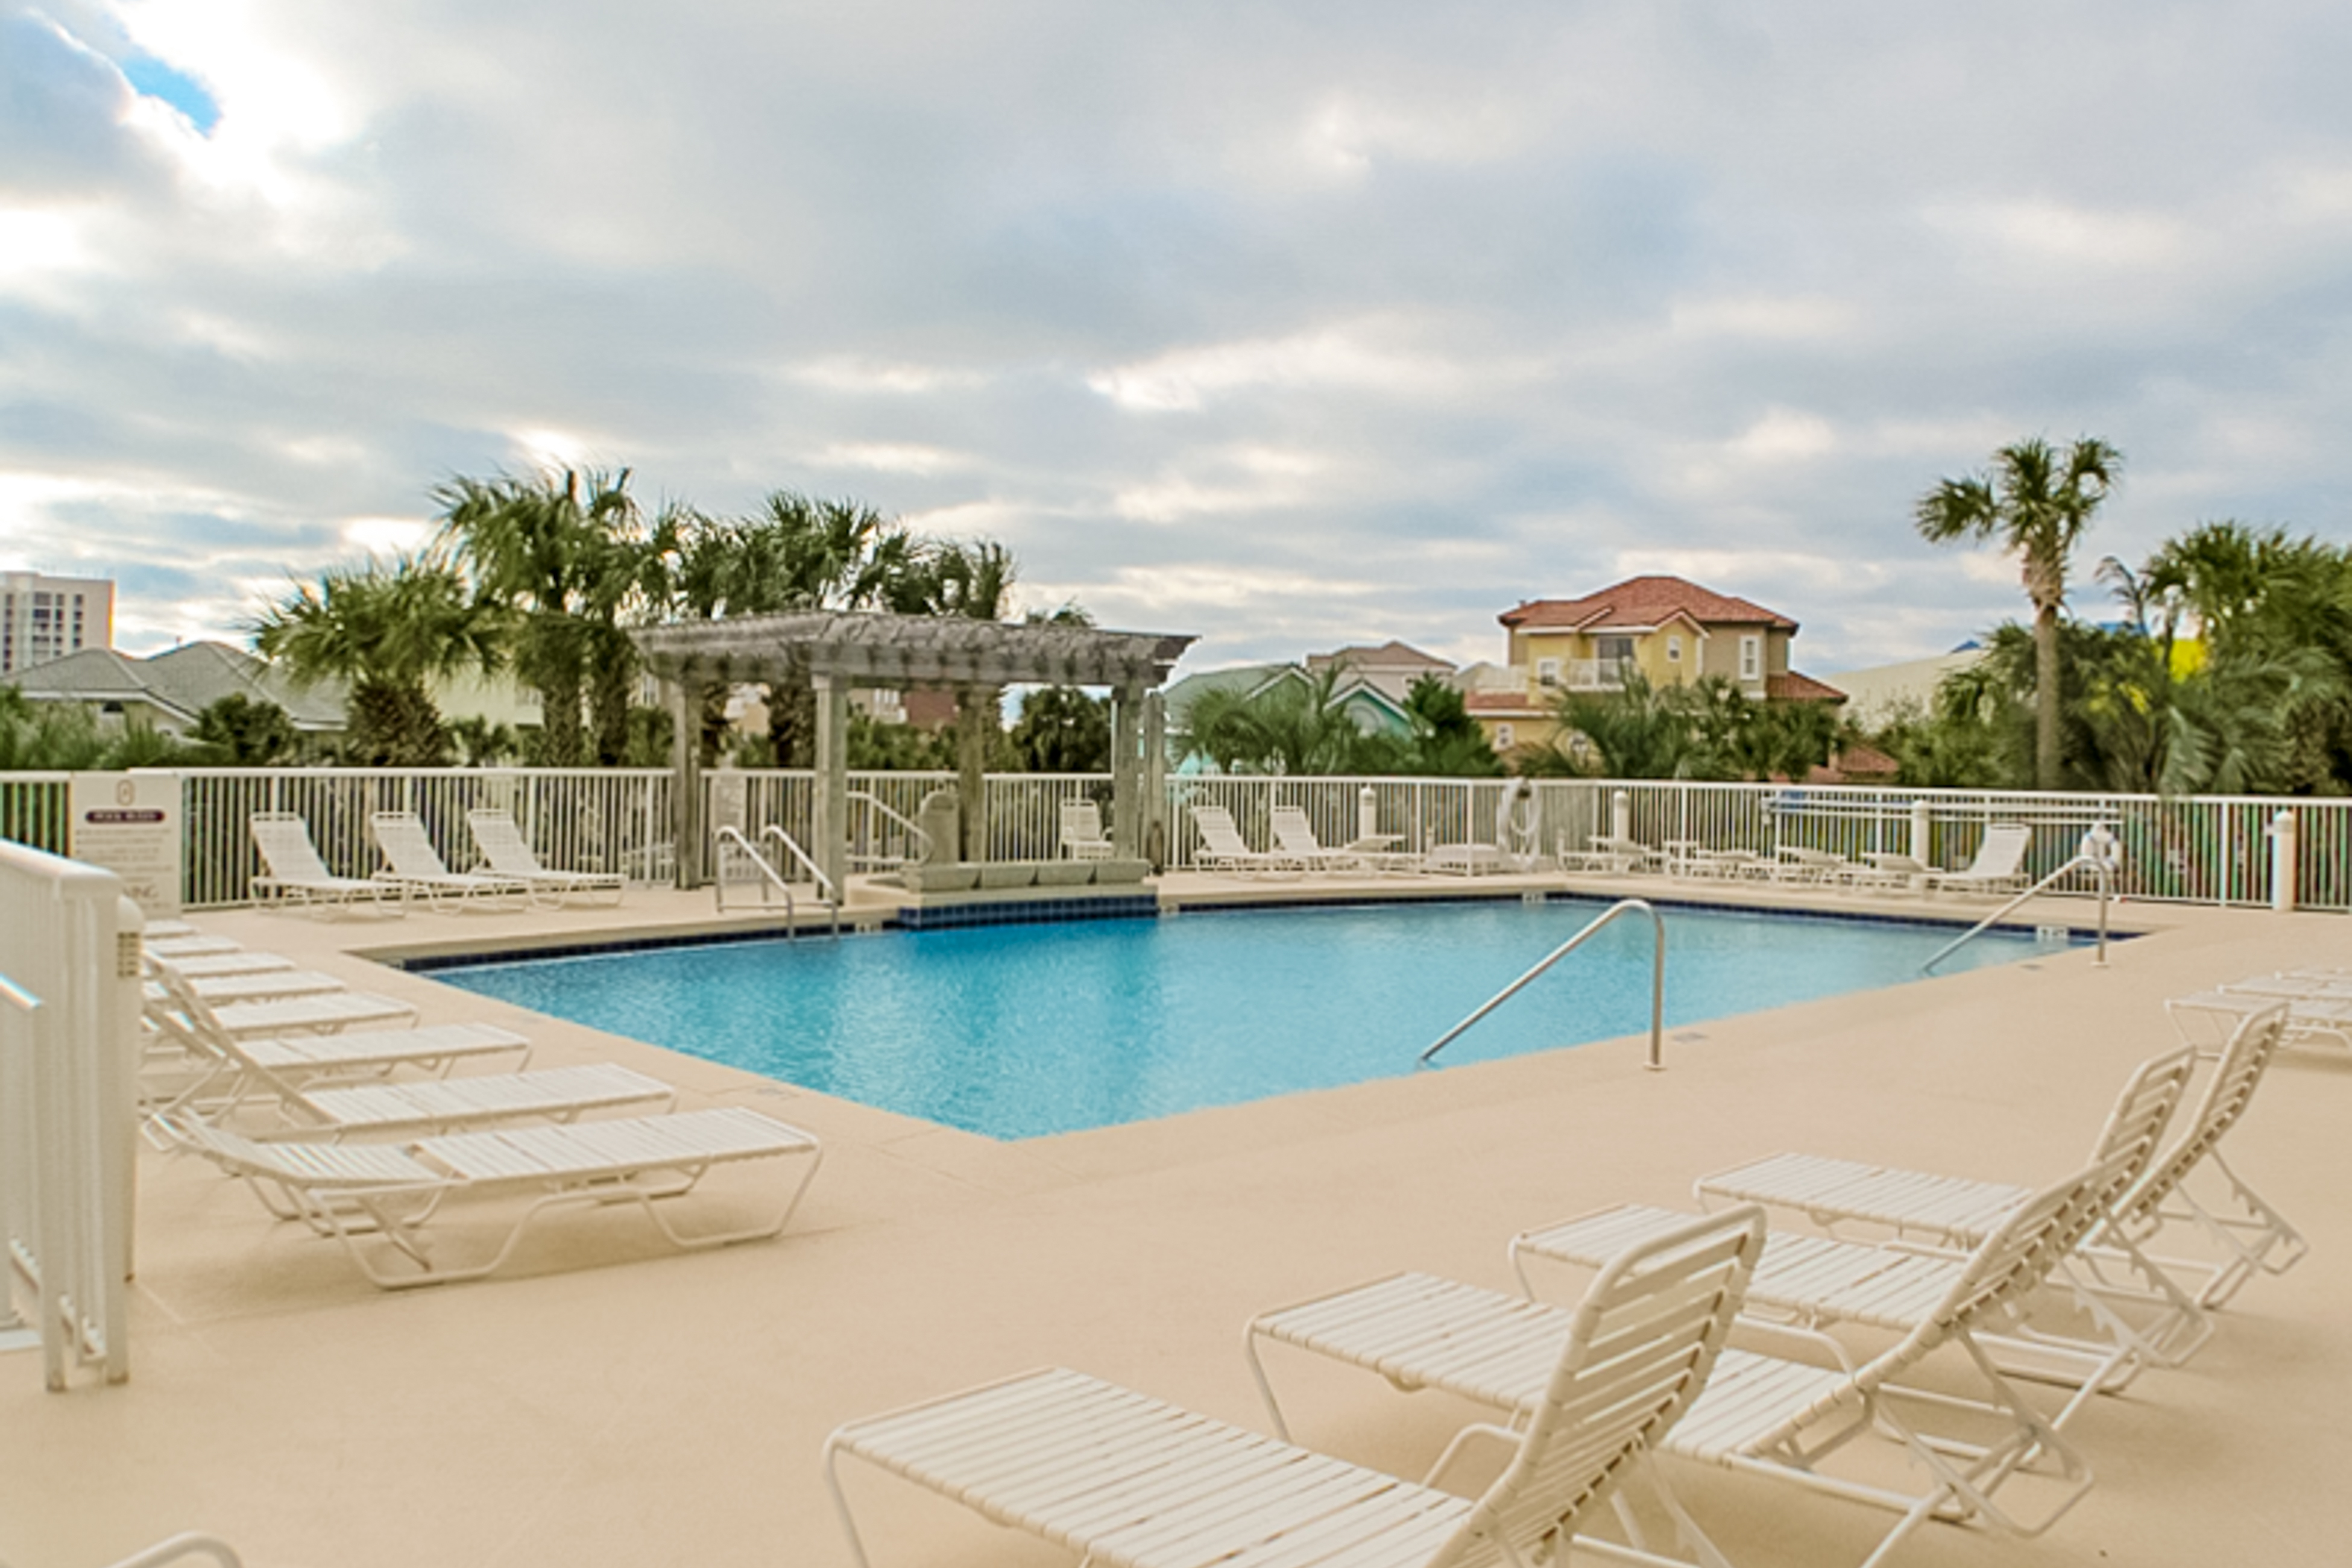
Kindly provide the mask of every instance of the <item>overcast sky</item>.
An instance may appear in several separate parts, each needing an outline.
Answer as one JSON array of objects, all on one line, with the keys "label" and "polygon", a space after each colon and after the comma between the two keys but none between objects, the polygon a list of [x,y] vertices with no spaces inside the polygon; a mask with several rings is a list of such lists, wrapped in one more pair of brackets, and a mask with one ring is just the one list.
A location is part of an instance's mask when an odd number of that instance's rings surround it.
[{"label": "overcast sky", "polygon": [[1107,625],[1202,634],[1189,669],[1396,636],[1459,660],[1501,657],[1500,611],[1644,571],[1675,571],[1798,618],[1797,664],[1818,674],[1940,651],[2022,608],[2011,562],[1917,540],[1908,513],[1920,492],[2021,435],[2105,436],[2129,465],[2078,570],[2077,610],[2108,612],[2089,567],[2223,516],[2347,538],[2352,437],[2352,6],[2333,3],[1692,4],[887,0],[0,0],[0,566],[116,578],[120,647],[226,635],[289,578],[423,538],[436,481],[553,462],[632,466],[643,496],[740,513],[772,487],[856,497],[928,530],[997,537],[1019,554],[1028,604],[1078,601]]}]

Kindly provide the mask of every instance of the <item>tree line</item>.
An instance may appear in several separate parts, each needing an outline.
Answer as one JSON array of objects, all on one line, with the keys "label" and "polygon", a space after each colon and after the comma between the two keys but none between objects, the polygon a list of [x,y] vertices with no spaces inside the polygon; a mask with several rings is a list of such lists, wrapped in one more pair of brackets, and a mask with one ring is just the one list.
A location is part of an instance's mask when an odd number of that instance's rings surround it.
[{"label": "tree line", "polygon": [[[265,608],[246,625],[256,650],[302,685],[335,681],[348,687],[346,728],[330,743],[305,739],[275,706],[232,696],[205,711],[184,740],[136,725],[106,728],[77,705],[33,704],[0,687],[0,768],[326,763],[374,767],[667,765],[674,726],[668,709],[637,702],[644,667],[628,632],[652,622],[801,612],[863,609],[1002,621],[1013,612],[1018,562],[1000,542],[923,535],[859,502],[775,490],[750,516],[716,516],[679,503],[648,510],[631,490],[632,472],[617,468],[453,478],[433,490],[436,532],[422,550],[331,568]],[[992,767],[1095,770],[1109,766],[1108,704],[1077,689],[1033,692],[1017,724],[1005,730],[1000,693],[961,702],[951,733],[929,733],[853,713],[848,741],[852,767],[953,767],[958,734],[968,730]],[[781,683],[766,689],[767,733],[737,737],[729,727],[726,691],[709,691],[692,722],[704,765],[809,766],[814,747],[814,691]],[[539,697],[540,725],[512,727],[478,717],[446,718],[433,695],[437,685],[466,676],[507,677]],[[1087,623],[1083,610],[1066,605],[1030,619]]]}]

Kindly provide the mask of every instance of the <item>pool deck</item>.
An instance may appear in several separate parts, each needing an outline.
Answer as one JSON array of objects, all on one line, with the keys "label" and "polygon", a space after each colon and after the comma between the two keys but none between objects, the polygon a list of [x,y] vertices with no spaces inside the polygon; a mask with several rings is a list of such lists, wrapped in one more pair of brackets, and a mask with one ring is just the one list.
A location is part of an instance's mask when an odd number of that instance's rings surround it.
[{"label": "pool deck", "polygon": [[[1685,1203],[1695,1175],[1788,1147],[2016,1181],[2058,1176],[2087,1145],[2126,1071],[2175,1040],[2163,998],[2287,964],[2352,962],[2352,923],[2340,916],[2130,905],[2106,969],[2086,949],[1675,1030],[1657,1074],[1632,1039],[1011,1145],[907,1119],[508,1008],[367,957],[716,925],[709,895],[634,891],[619,909],[337,919],[251,909],[195,916],[198,925],[418,1003],[426,1022],[484,1018],[528,1030],[541,1065],[612,1059],[681,1084],[686,1105],[749,1103],[818,1133],[828,1157],[798,1218],[779,1240],[672,1256],[635,1214],[574,1212],[546,1220],[499,1278],[394,1294],[369,1287],[337,1245],[268,1220],[248,1193],[193,1159],[142,1155],[131,1382],[44,1394],[35,1355],[0,1355],[0,1565],[92,1568],[183,1528],[221,1533],[257,1568],[679,1563],[847,1567],[818,1461],[824,1436],[841,1421],[1045,1364],[1065,1364],[1259,1429],[1265,1424],[1239,1343],[1253,1312],[1410,1267],[1508,1290],[1505,1241],[1518,1228],[1625,1199]],[[2198,1358],[2093,1404],[2070,1430],[2100,1478],[2084,1503],[2037,1541],[1930,1525],[1897,1552],[1900,1565],[2339,1564],[2351,1527],[2352,1166],[2352,1057],[2284,1054],[2227,1152],[2313,1243],[2301,1267],[2247,1285]],[[1467,1410],[1295,1356],[1271,1362],[1300,1441],[1418,1476]],[[1676,1470],[1684,1500],[1741,1568],[1858,1563],[1888,1521],[1869,1510],[1727,1475]],[[877,1568],[1043,1568],[1066,1555],[869,1470],[849,1478]],[[1370,892],[1505,893],[1522,883],[1184,878],[1162,890],[1182,903]],[[1596,893],[1798,904],[1802,893],[1633,879],[1586,879]],[[764,1197],[772,1172],[721,1171],[693,1201],[713,1221]],[[1961,916],[1989,904],[1827,896],[1827,907]]]}]

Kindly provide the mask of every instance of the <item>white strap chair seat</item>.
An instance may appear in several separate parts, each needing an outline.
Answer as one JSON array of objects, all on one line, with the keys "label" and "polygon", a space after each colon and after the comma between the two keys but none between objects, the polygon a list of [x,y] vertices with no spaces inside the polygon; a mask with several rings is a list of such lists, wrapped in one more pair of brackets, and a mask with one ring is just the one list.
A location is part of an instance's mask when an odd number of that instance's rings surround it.
[{"label": "white strap chair seat", "polygon": [[551,869],[542,863],[509,812],[500,808],[474,808],[467,812],[467,825],[491,873],[524,883],[534,902],[554,906],[576,893],[591,900],[608,892],[617,905],[626,886],[626,879],[617,873],[584,872]]},{"label": "white strap chair seat", "polygon": [[[176,1140],[248,1184],[272,1213],[341,1239],[369,1281],[384,1289],[400,1289],[481,1278],[506,1263],[534,1218],[554,1207],[633,1205],[646,1214],[667,1240],[685,1250],[770,1238],[784,1229],[821,1163],[821,1146],[814,1135],[743,1107],[728,1107],[627,1119],[445,1134],[405,1145],[259,1141],[188,1118],[167,1118],[163,1124]],[[691,1234],[677,1228],[657,1202],[688,1195],[716,1166],[763,1159],[805,1157],[807,1166],[777,1211],[739,1228]],[[460,1264],[437,1259],[426,1227],[447,1197],[518,1196],[531,1198],[494,1248]]]},{"label": "white strap chair seat", "polygon": [[[1543,1309],[1559,1322],[1522,1361],[1527,1370],[1511,1431],[1482,1427],[1513,1448],[1503,1471],[1475,1500],[1294,1447],[1063,1369],[1049,1369],[839,1428],[825,1444],[828,1477],[857,1562],[867,1563],[841,1482],[838,1460],[852,1455],[1098,1563],[1134,1568],[1412,1568],[1412,1564],[1534,1563],[1557,1559],[1585,1514],[1609,1498],[1698,1396],[1717,1358],[1763,1234],[1759,1211],[1694,1219],[1675,1235],[1612,1260],[1574,1311]],[[1666,1560],[1610,1542],[1608,1555],[1649,1563]]]},{"label": "white strap chair seat", "polygon": [[659,1103],[665,1110],[676,1103],[675,1086],[614,1063],[593,1063],[507,1074],[382,1082],[310,1090],[296,1095],[288,1104],[290,1113],[314,1124],[295,1129],[302,1136],[447,1130],[485,1122],[545,1117],[563,1123],[589,1112]]},{"label": "white strap chair seat", "polygon": [[[1941,1290],[1893,1345],[1857,1366],[1833,1340],[1788,1328],[1770,1330],[1806,1347],[1799,1357],[1725,1351],[1715,1375],[1686,1416],[1659,1437],[1660,1451],[1786,1481],[1894,1511],[1901,1517],[1868,1559],[1876,1564],[1929,1518],[1980,1521],[2013,1535],[2037,1535],[2068,1510],[2090,1486],[2090,1472],[2053,1424],[2017,1394],[1976,1340],[1979,1331],[2019,1309],[2128,1186],[2136,1166],[2121,1155],[2031,1195],[1973,1253],[1945,1269],[1887,1258],[1874,1272],[1889,1285],[1875,1309],[1886,1314],[1895,1295],[1924,1300],[1931,1276]],[[1515,1415],[1530,1396],[1526,1369],[1564,1332],[1565,1312],[1498,1292],[1403,1276],[1256,1319],[1248,1333],[1252,1370],[1277,1423],[1282,1419],[1255,1350],[1267,1338],[1376,1370],[1402,1389],[1437,1388]],[[1632,1244],[1692,1223],[1692,1217],[1627,1207],[1575,1222],[1594,1249]],[[1884,1466],[1843,1475],[1829,1460],[1875,1432],[1927,1474],[1925,1489],[1905,1493],[1885,1483]],[[1973,1399],[1942,1387],[1922,1396],[1897,1380],[1947,1345],[1965,1352],[1984,1390]],[[2011,1477],[2031,1469],[2052,1483],[2034,1514],[2021,1514],[1996,1495]],[[1912,1409],[1947,1416],[1963,1405],[1969,1412],[1967,1447],[1914,1424]],[[1783,1252],[1782,1280],[1826,1270],[1822,1252]],[[1873,1269],[1847,1266],[1842,1282],[1856,1293],[1868,1293]],[[1759,1260],[1749,1283],[1750,1300],[1767,1265]],[[1754,1218],[1761,1212],[1746,1205],[1726,1214]]]},{"label": "white strap chair seat", "polygon": [[530,902],[533,891],[528,880],[515,877],[451,872],[432,842],[420,818],[412,811],[380,811],[371,814],[370,829],[387,863],[375,879],[398,889],[403,896],[425,895],[436,909],[445,910],[511,902],[516,907]]},{"label": "white strap chair seat", "polygon": [[[2198,1313],[2221,1304],[2256,1271],[2284,1272],[2308,1250],[2302,1235],[2229,1165],[2220,1147],[2223,1135],[2241,1119],[2284,1037],[2285,1018],[2276,1005],[2242,1015],[2183,1132],[2160,1155],[2154,1155],[2106,1222],[2090,1238],[2070,1279],[2123,1302],[2137,1295],[2159,1316],[2145,1331],[2157,1361],[2177,1361],[2210,1332]],[[2019,1199],[2016,1186],[1801,1155],[1780,1155],[1701,1178],[1695,1186],[1701,1198],[1758,1203],[1798,1212],[1826,1228],[1854,1222],[1966,1248],[1979,1242]],[[2146,1244],[2176,1223],[2202,1235],[2212,1256],[2195,1260],[2148,1253]],[[2118,1250],[2145,1282],[2145,1290],[2120,1292],[2098,1275],[2100,1262]],[[2189,1178],[2209,1165],[2227,1192],[2228,1213],[2189,1192]],[[2094,1147],[2105,1150],[2126,1134],[2130,1085]],[[2192,1293],[2173,1282],[2181,1274],[2201,1281]],[[2132,1080],[2138,1086],[2154,1061]]]},{"label": "white strap chair seat", "polygon": [[[317,852],[306,820],[295,813],[254,812],[248,820],[249,832],[267,869],[267,874],[251,878],[251,889],[263,900],[318,906],[348,906],[363,899],[372,903],[379,913],[386,912],[387,885],[373,880],[341,877],[331,873]],[[400,913],[396,904],[389,907],[391,913]]]},{"label": "white strap chair seat", "polygon": [[532,1049],[527,1038],[499,1026],[472,1022],[404,1029],[237,1040],[236,1052],[257,1068],[297,1081],[402,1066],[445,1071],[458,1060],[514,1051],[526,1061]]}]

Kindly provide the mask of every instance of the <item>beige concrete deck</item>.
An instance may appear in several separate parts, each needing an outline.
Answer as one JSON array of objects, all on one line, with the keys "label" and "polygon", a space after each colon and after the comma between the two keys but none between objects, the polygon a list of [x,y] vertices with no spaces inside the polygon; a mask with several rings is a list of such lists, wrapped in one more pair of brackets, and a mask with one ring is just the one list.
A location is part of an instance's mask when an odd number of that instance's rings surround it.
[{"label": "beige concrete deck", "polygon": [[[2058,1176],[2087,1144],[2125,1071],[2173,1040],[2163,997],[2282,964],[2352,959],[2352,925],[2338,917],[2135,908],[2153,933],[2119,946],[2103,972],[2084,951],[1677,1031],[1664,1074],[1643,1072],[1631,1040],[1020,1145],[998,1145],[513,1010],[372,963],[361,952],[709,921],[708,899],[635,893],[619,912],[330,920],[250,910],[198,918],[201,925],[421,1002],[427,1021],[478,1016],[517,1022],[541,1041],[538,1062],[618,1059],[685,1084],[688,1103],[752,1103],[821,1134],[829,1159],[793,1229],[776,1241],[684,1257],[667,1253],[635,1215],[577,1214],[550,1221],[499,1279],[393,1295],[368,1287],[337,1245],[268,1221],[247,1193],[192,1159],[144,1159],[131,1383],[45,1395],[34,1356],[0,1356],[0,1561],[16,1568],[86,1568],[184,1527],[221,1532],[258,1568],[300,1565],[846,1564],[817,1458],[836,1422],[1045,1363],[1064,1363],[1250,1426],[1264,1426],[1238,1333],[1253,1312],[1408,1267],[1508,1288],[1504,1243],[1517,1228],[1623,1198],[1682,1201],[1695,1174],[1784,1146],[2015,1179]],[[1897,1559],[1912,1564],[2337,1564],[2345,1560],[2351,1366],[2351,1061],[2284,1058],[2230,1149],[2239,1166],[2312,1238],[2314,1256],[2290,1274],[2249,1284],[2200,1357],[2095,1404],[2073,1429],[2100,1475],[2089,1499],[2038,1542],[1930,1526]],[[1417,1475],[1465,1412],[1296,1357],[1273,1365],[1302,1441]],[[1856,1507],[1724,1476],[1681,1472],[1685,1500],[1746,1568],[1856,1563],[1887,1521]],[[1043,1565],[1068,1559],[876,1474],[851,1477],[878,1567]],[[760,1194],[762,1172],[713,1178],[711,1216]],[[1213,898],[1241,885],[1198,879],[1181,895]]]}]

